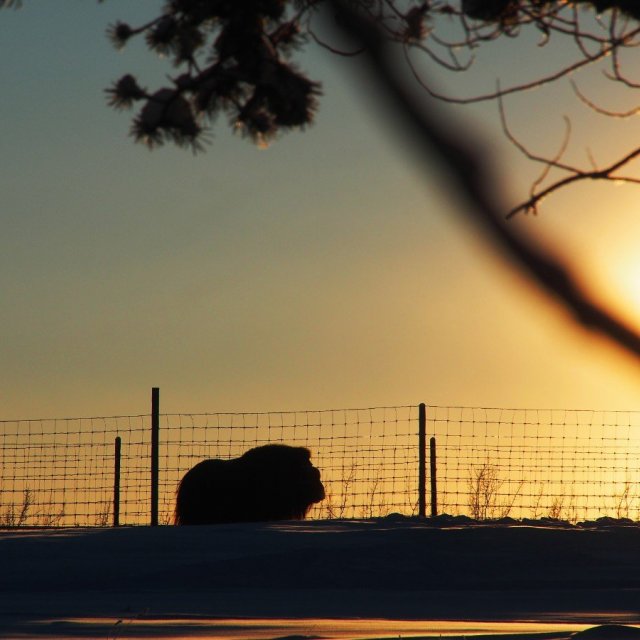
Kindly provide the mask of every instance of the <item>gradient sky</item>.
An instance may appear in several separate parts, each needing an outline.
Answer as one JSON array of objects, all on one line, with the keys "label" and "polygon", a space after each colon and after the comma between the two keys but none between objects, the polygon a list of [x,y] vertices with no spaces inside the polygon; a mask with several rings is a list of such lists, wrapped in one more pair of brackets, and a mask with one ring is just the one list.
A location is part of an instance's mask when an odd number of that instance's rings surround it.
[{"label": "gradient sky", "polygon": [[[210,149],[199,157],[172,147],[150,152],[127,137],[130,117],[107,107],[103,90],[127,71],[138,75],[143,85],[156,86],[171,69],[136,43],[116,53],[103,34],[117,17],[138,24],[157,12],[159,1],[26,0],[21,10],[0,12],[0,144],[2,148],[0,228],[0,419],[147,413],[151,386],[160,386],[164,412],[247,411],[357,407],[417,403],[516,407],[639,409],[640,369],[606,345],[575,330],[558,308],[548,303],[509,268],[461,217],[438,169],[420,163],[393,125],[358,61],[336,58],[315,47],[300,62],[325,88],[316,124],[304,132],[292,132],[262,151],[218,123]],[[637,256],[639,188],[596,185],[576,188],[546,202],[541,215],[520,222],[549,239],[633,317],[640,315],[640,262]],[[603,121],[575,103],[566,87],[522,96],[506,103],[513,128],[542,152],[556,149],[566,112],[574,119],[575,154],[584,154],[585,134],[593,152],[603,159],[639,134],[637,123]],[[510,198],[526,195],[532,173],[500,135],[495,104],[467,116],[486,143],[487,156],[499,169]],[[533,48],[520,62],[504,48],[450,90],[494,87],[496,74],[519,78],[557,60],[556,53]],[[608,101],[619,98],[595,75],[584,77],[585,86]]]}]

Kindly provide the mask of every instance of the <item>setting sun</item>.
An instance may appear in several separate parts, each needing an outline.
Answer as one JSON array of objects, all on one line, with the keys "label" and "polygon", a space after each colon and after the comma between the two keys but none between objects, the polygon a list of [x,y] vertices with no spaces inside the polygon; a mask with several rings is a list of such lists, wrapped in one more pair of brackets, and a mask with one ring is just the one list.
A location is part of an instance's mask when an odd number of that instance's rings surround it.
[{"label": "setting sun", "polygon": [[623,306],[631,321],[636,320],[640,325],[640,252],[637,246],[621,254],[618,261],[612,263],[612,276],[614,279],[614,286]]}]

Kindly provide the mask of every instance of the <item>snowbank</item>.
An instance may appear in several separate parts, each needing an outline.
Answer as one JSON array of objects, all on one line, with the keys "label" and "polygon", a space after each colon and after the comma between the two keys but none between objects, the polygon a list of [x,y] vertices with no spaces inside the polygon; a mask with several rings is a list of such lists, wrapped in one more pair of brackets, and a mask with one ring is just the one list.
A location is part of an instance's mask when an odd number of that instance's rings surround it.
[{"label": "snowbank", "polygon": [[[427,522],[400,517],[365,521],[327,521],[199,527],[39,530],[0,531],[0,637],[52,637],[63,629],[48,620],[101,620],[102,629],[128,619],[127,637],[182,637],[168,619],[191,620],[189,634],[203,637],[275,637],[271,627],[265,636],[244,628],[237,636],[229,629],[203,627],[203,620],[242,618],[381,618],[389,620],[533,620],[553,623],[566,630],[567,624],[640,623],[640,528],[633,526],[583,528],[497,525],[433,527]],[[161,633],[150,621],[159,618],[166,623]],[[77,627],[71,636],[83,637]]]}]

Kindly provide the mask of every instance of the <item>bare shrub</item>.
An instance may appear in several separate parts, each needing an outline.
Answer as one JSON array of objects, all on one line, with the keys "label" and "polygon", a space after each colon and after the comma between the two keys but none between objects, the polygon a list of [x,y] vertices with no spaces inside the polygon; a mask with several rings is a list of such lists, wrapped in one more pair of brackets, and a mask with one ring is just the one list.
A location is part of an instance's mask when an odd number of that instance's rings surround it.
[{"label": "bare shrub", "polygon": [[479,520],[486,519],[493,516],[496,512],[499,491],[504,482],[500,479],[497,466],[487,461],[479,466],[471,466],[469,473],[468,485],[469,495],[469,506],[472,517]]},{"label": "bare shrub", "polygon": [[564,503],[564,496],[556,496],[553,500],[547,514],[549,518],[558,520],[562,519]]},{"label": "bare shrub", "polygon": [[329,481],[325,482],[325,497],[324,506],[327,519],[338,519],[346,517],[347,511],[347,504],[355,478],[355,464],[353,461],[350,467],[344,471],[345,473],[340,481],[340,489],[338,495],[333,491],[337,481]]},{"label": "bare shrub", "polygon": [[95,518],[95,525],[99,527],[104,527],[109,525],[112,504],[111,501],[106,501],[102,503],[100,510],[96,513]]},{"label": "bare shrub", "polygon": [[366,503],[362,508],[362,518],[384,517],[388,515],[389,511],[382,481],[383,473],[383,464],[381,464],[374,478],[371,482],[365,495]]},{"label": "bare shrub", "polygon": [[634,498],[631,494],[631,481],[626,481],[622,490],[620,493],[614,496],[616,503],[616,516],[618,519],[630,517],[631,506]]},{"label": "bare shrub", "polygon": [[23,492],[22,502],[19,506],[12,502],[6,508],[4,513],[0,514],[0,526],[13,527],[19,527],[25,525],[29,517],[31,508],[33,504],[33,496],[30,489],[26,488]]}]

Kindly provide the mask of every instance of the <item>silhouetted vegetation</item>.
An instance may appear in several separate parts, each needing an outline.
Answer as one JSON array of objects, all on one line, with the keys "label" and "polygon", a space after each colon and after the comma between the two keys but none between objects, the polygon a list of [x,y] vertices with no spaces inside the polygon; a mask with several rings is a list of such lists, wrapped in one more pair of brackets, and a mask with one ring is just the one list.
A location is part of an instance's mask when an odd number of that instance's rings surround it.
[{"label": "silhouetted vegetation", "polygon": [[[232,127],[259,144],[266,144],[279,133],[310,124],[317,109],[320,84],[295,66],[296,53],[305,46],[320,46],[340,56],[358,55],[364,49],[345,49],[333,43],[324,26],[341,26],[330,0],[262,0],[256,3],[197,0],[168,0],[159,13],[140,26],[121,20],[109,26],[108,34],[115,47],[121,50],[132,38],[143,37],[150,52],[165,57],[175,70],[166,86],[151,89],[129,73],[123,76],[108,90],[110,104],[119,109],[139,106],[131,128],[135,139],[152,147],[169,142],[199,150],[207,140],[207,131],[216,116],[224,113]],[[429,2],[410,0],[352,0],[336,3],[377,24],[381,35],[400,49],[418,81],[430,95],[449,102],[469,104],[492,100],[564,79],[581,69],[610,59],[609,78],[630,88],[635,86],[625,73],[619,54],[638,45],[640,9],[633,0],[584,0],[576,2],[533,0],[433,0]],[[542,47],[554,39],[573,40],[576,46],[573,60],[560,62],[556,71],[478,95],[460,96],[440,94],[418,69],[411,54],[418,54],[422,61],[453,73],[473,72],[476,51],[501,39],[511,39],[532,30],[540,35]],[[606,174],[601,168],[597,177],[590,166],[591,179],[624,179],[617,166]],[[550,166],[559,167],[559,157],[542,159]],[[543,196],[523,203],[523,207],[534,208]]]}]

